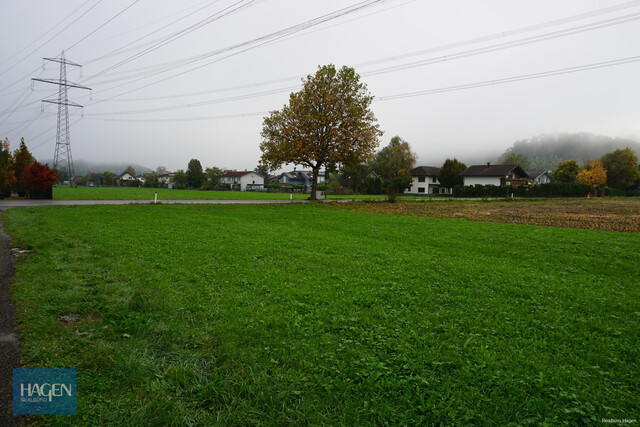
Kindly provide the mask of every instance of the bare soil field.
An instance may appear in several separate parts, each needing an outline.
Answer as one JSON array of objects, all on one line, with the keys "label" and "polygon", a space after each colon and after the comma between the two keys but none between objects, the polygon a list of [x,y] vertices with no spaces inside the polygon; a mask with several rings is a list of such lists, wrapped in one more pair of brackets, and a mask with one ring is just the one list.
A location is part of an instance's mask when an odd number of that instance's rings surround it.
[{"label": "bare soil field", "polygon": [[620,198],[592,198],[590,199],[565,199],[494,201],[438,201],[385,203],[377,202],[358,202],[339,204],[343,208],[366,212],[459,219],[478,221],[536,225],[636,233],[640,233],[640,200]]}]

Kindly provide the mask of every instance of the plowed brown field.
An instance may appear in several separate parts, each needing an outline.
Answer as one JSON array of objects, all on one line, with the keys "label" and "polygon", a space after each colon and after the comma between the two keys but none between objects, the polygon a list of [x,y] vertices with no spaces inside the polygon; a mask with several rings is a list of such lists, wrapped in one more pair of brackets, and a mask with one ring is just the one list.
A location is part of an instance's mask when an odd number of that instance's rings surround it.
[{"label": "plowed brown field", "polygon": [[393,204],[382,202],[358,202],[339,204],[343,208],[365,212],[461,219],[465,220],[564,227],[636,233],[640,233],[640,200],[619,198],[594,198],[590,199],[564,199],[497,201],[474,201],[438,200],[419,202],[406,201]]}]

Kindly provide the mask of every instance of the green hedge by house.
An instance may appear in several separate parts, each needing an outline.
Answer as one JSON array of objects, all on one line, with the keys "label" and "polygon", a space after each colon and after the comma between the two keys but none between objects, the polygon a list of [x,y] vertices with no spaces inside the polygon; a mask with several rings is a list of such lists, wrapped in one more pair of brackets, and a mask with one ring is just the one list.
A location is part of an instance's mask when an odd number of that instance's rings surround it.
[{"label": "green hedge by house", "polygon": [[592,190],[588,185],[568,183],[548,183],[531,186],[522,186],[521,187],[487,185],[463,186],[459,185],[455,186],[453,191],[454,197],[507,197],[513,195],[515,197],[577,197],[586,195]]}]

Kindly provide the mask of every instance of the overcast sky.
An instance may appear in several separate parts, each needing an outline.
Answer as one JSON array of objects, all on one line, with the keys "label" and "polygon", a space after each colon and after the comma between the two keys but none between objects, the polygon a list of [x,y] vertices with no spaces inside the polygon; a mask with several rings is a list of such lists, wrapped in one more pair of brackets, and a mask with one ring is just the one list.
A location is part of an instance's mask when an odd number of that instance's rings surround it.
[{"label": "overcast sky", "polygon": [[[55,147],[57,105],[46,103],[42,112],[40,99],[57,99],[57,85],[36,82],[31,92],[31,78],[59,78],[59,63],[47,63],[43,71],[42,57],[59,57],[63,49],[67,60],[84,65],[67,69],[68,80],[89,87],[93,90],[69,89],[69,100],[85,106],[83,119],[79,108],[70,107],[71,143],[74,160],[135,162],[151,168],[186,169],[189,159],[198,158],[204,166],[252,170],[259,161],[260,130],[265,112],[282,108],[302,77],[315,72],[319,64],[353,65],[376,99],[371,106],[384,132],[381,148],[396,134],[407,140],[418,155],[418,164],[439,166],[446,157],[477,160],[482,152],[491,161],[515,141],[543,133],[584,131],[610,136],[640,139],[640,1],[568,0],[450,0],[446,1],[408,0],[259,0],[177,1],[159,0],[0,0],[0,59],[0,137],[8,137],[15,149],[21,136],[38,159],[52,160]],[[534,78],[507,83],[503,80],[523,76]],[[565,69],[562,74],[544,77],[545,73]]]}]

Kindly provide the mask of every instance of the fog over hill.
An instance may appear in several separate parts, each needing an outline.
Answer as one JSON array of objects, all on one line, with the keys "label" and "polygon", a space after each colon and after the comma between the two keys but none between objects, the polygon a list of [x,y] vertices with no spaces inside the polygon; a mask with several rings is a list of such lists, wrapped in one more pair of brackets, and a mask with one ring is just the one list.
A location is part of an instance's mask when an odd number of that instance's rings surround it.
[{"label": "fog over hill", "polygon": [[552,170],[556,168],[559,162],[566,160],[576,160],[581,165],[592,159],[598,159],[607,153],[628,147],[640,155],[640,142],[631,139],[615,138],[582,132],[584,133],[565,133],[543,134],[527,139],[517,141],[498,158],[498,162],[512,154],[521,154],[530,162],[529,169],[534,170]]},{"label": "fog over hill", "polygon": [[[79,159],[74,161],[75,176],[82,176],[89,172],[101,173],[106,172],[112,172],[116,174],[122,173],[128,166],[132,166],[138,175],[154,171],[154,170],[136,163],[114,162],[96,162]],[[52,165],[53,161],[52,159],[42,160],[38,159],[38,161]]]}]

